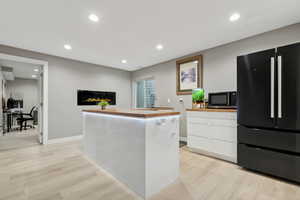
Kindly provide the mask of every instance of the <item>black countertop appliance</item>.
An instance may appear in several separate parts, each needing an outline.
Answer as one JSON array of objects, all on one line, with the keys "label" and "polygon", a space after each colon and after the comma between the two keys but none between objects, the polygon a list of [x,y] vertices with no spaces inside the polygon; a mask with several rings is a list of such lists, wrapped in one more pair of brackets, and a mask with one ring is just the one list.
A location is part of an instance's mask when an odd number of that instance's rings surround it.
[{"label": "black countertop appliance", "polygon": [[228,92],[209,93],[208,96],[208,108],[211,108],[234,109],[236,108],[236,102],[237,100],[236,95],[236,91],[230,91]]}]

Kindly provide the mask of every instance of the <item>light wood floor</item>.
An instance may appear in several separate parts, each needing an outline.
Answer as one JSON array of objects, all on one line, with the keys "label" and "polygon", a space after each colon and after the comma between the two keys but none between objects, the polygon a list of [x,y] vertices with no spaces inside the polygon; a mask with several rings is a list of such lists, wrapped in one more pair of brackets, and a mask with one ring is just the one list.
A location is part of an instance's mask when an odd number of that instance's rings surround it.
[{"label": "light wood floor", "polygon": [[22,148],[31,146],[38,145],[38,132],[37,128],[33,129],[29,129],[21,131],[13,131],[9,132],[4,135],[0,135],[0,151],[18,148]]},{"label": "light wood floor", "polygon": [[[0,199],[11,200],[100,200],[131,200],[140,199],[111,177],[88,162],[81,153],[79,141],[70,143],[56,144],[45,146],[35,146],[26,148],[0,152]],[[300,186],[296,185],[243,170],[233,164],[192,153],[183,148],[181,148],[181,174],[177,182],[162,191],[150,200],[243,200],[295,200],[300,199]]]}]

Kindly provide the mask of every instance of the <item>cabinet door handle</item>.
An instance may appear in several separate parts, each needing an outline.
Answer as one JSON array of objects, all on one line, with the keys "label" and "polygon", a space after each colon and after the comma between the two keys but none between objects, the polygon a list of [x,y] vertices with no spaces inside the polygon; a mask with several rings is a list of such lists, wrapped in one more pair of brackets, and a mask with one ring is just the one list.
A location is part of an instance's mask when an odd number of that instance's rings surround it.
[{"label": "cabinet door handle", "polygon": [[282,56],[278,56],[278,118],[282,118]]},{"label": "cabinet door handle", "polygon": [[270,75],[271,77],[271,86],[270,90],[271,100],[270,107],[271,105],[271,110],[270,117],[273,118],[274,118],[274,84],[275,76],[274,78],[275,68],[275,61],[274,57],[271,57],[271,71],[270,69],[271,73]]}]

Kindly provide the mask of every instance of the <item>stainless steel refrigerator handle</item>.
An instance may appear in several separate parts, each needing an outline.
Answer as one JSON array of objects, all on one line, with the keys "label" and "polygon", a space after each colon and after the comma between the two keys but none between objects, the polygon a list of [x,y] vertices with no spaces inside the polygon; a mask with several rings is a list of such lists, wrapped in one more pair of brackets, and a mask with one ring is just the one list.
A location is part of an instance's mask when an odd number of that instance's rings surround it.
[{"label": "stainless steel refrigerator handle", "polygon": [[271,91],[270,89],[271,93],[271,110],[270,117],[273,118],[274,118],[274,88],[275,74],[274,76],[275,70],[275,61],[274,57],[271,57]]},{"label": "stainless steel refrigerator handle", "polygon": [[278,118],[282,118],[282,56],[278,56]]}]

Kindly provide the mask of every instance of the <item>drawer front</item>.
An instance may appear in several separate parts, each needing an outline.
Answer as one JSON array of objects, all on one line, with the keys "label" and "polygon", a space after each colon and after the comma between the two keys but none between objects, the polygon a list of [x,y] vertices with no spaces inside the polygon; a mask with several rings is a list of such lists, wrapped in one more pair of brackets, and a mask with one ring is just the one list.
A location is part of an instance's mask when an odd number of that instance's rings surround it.
[{"label": "drawer front", "polygon": [[210,139],[215,139],[229,142],[233,143],[237,143],[237,129],[235,128],[227,127],[223,127],[211,126],[199,124],[191,124],[193,125],[188,125],[188,135],[202,137]]},{"label": "drawer front", "polygon": [[188,147],[189,147],[202,150],[210,152],[214,151],[213,150],[213,146],[212,148],[211,140],[206,138],[192,136],[188,136]]},{"label": "drawer front", "polygon": [[226,141],[231,142],[237,142],[237,126],[236,121],[232,120],[218,120],[208,119],[195,118],[191,119],[188,119],[188,135],[198,136]]},{"label": "drawer front", "polygon": [[223,155],[234,158],[237,158],[237,145],[236,143],[232,143],[218,140],[213,140],[211,141],[213,148],[213,152],[218,154]]},{"label": "drawer front", "polygon": [[216,154],[221,155],[228,157],[233,158],[233,160],[236,160],[237,156],[237,144],[224,141],[209,139],[201,137],[192,136],[188,136],[188,147],[190,147],[196,149],[202,150]]},{"label": "drawer front", "polygon": [[288,151],[300,153],[300,134],[298,133],[291,132],[285,131],[278,131],[259,129],[248,128],[243,126],[238,126],[238,142],[240,143],[249,144],[257,146],[266,147],[279,150],[283,150]]},{"label": "drawer front", "polygon": [[227,127],[221,127],[213,126],[215,127],[211,127],[211,138],[213,139],[220,140],[232,143],[237,143],[237,128]]},{"label": "drawer front", "polygon": [[251,147],[243,144],[238,144],[238,165],[250,169],[262,172],[268,174],[284,178],[295,181],[300,182],[300,156],[292,155],[269,150]]},{"label": "drawer front", "polygon": [[198,124],[209,125],[220,126],[235,127],[237,126],[237,122],[236,120],[228,119],[219,119],[207,118],[203,118],[197,117],[199,118],[193,117],[188,117],[187,119],[188,123],[193,124]]},{"label": "drawer front", "polygon": [[188,130],[188,135],[196,136],[200,137],[211,138],[212,136],[211,131],[211,127],[208,122],[205,122],[201,123],[188,123],[187,132]]},{"label": "drawer front", "polygon": [[207,125],[211,125],[213,123],[213,119],[198,118],[190,117],[191,118],[187,118],[187,120],[188,124],[192,124],[190,125],[196,124]]},{"label": "drawer front", "polygon": [[214,119],[227,119],[236,120],[237,118],[237,113],[233,112],[208,112],[192,111],[187,111],[187,116],[193,118],[197,118]]}]

